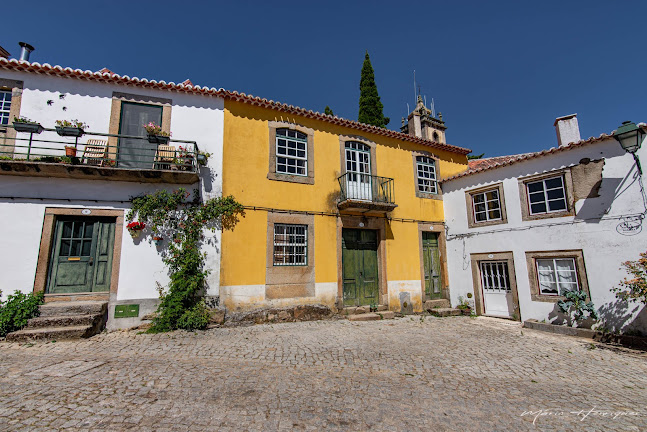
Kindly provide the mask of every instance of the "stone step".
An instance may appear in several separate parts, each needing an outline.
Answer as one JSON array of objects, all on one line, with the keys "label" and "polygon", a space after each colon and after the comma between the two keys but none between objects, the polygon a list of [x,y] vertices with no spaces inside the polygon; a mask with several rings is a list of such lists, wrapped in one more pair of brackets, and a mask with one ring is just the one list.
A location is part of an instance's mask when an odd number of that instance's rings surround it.
[{"label": "stone step", "polygon": [[381,320],[382,318],[376,313],[372,313],[368,312],[370,313],[367,313],[348,315],[347,318],[350,321],[366,321]]},{"label": "stone step", "polygon": [[428,311],[432,309],[439,308],[451,308],[451,305],[448,299],[438,299],[436,300],[429,300],[425,301],[424,305],[424,309]]},{"label": "stone step", "polygon": [[452,308],[433,308],[428,310],[429,313],[435,316],[440,317],[457,316],[462,315],[462,311],[458,309]]},{"label": "stone step", "polygon": [[67,315],[45,316],[40,316],[29,320],[26,328],[30,329],[50,327],[81,326],[92,326],[102,319],[103,314],[86,314],[82,315]]},{"label": "stone step", "polygon": [[23,342],[35,340],[59,340],[85,338],[89,337],[95,334],[93,326],[68,326],[64,327],[28,328],[7,334],[6,339],[9,342]]},{"label": "stone step", "polygon": [[[352,315],[357,314],[370,313],[370,307],[371,306],[367,305],[366,306],[350,307],[344,307],[342,310],[342,315]],[[385,305],[377,305],[377,311],[379,312],[388,310],[388,307]]]},{"label": "stone step", "polygon": [[87,315],[106,314],[108,302],[86,301],[73,301],[71,302],[57,302],[47,303],[40,306],[40,317],[48,317],[68,315]]},{"label": "stone step", "polygon": [[380,319],[394,319],[395,317],[395,312],[391,311],[379,311],[375,313],[382,318]]}]

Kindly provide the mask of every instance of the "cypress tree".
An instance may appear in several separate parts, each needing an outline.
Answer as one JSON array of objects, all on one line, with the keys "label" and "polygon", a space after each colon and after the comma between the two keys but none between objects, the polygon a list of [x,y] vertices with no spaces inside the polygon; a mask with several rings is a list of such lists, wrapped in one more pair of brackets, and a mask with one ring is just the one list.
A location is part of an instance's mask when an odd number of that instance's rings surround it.
[{"label": "cypress tree", "polygon": [[333,111],[332,110],[329,106],[326,106],[324,112],[324,114],[329,115],[334,115]]},{"label": "cypress tree", "polygon": [[379,127],[386,127],[390,120],[388,117],[384,117],[383,110],[383,104],[381,103],[374,77],[374,71],[371,64],[368,52],[366,52],[363,66],[361,71],[359,109],[358,121],[364,123],[370,124]]}]

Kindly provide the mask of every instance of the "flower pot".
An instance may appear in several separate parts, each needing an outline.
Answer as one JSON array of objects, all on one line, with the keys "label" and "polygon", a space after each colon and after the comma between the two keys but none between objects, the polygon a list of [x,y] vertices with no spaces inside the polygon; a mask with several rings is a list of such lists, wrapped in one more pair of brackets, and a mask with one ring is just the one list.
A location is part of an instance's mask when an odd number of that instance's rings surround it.
[{"label": "flower pot", "polygon": [[63,136],[76,137],[80,137],[84,134],[84,130],[82,128],[72,127],[66,127],[56,126],[55,128],[58,135]]},{"label": "flower pot", "polygon": [[163,241],[163,237],[153,237],[153,241],[156,246],[160,246],[161,245]]},{"label": "flower pot", "polygon": [[132,238],[134,239],[140,237],[141,233],[141,230],[129,230],[129,232]]},{"label": "flower pot", "polygon": [[72,146],[65,146],[65,153],[67,157],[76,157],[76,148]]},{"label": "flower pot", "polygon": [[164,145],[168,144],[170,140],[170,136],[156,135],[152,135],[150,133],[147,137],[149,142],[155,144],[160,144]]},{"label": "flower pot", "polygon": [[36,123],[14,122],[13,121],[13,126],[16,131],[19,132],[32,133],[39,134],[43,131],[43,127],[40,124]]},{"label": "flower pot", "polygon": [[206,156],[202,154],[198,154],[197,159],[198,163],[201,165],[206,166],[208,161],[208,160]]}]

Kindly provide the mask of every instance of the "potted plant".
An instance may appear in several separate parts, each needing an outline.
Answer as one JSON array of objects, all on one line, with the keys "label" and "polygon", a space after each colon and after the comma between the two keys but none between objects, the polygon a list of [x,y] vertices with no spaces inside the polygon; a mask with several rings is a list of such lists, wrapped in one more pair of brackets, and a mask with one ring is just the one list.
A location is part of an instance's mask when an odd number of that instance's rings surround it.
[{"label": "potted plant", "polygon": [[137,238],[140,236],[141,232],[145,227],[146,226],[145,224],[141,222],[133,221],[127,225],[127,228],[132,237],[133,238]]},{"label": "potted plant", "polygon": [[13,125],[14,129],[18,132],[32,133],[39,134],[43,131],[43,127],[37,122],[31,120],[25,117],[14,117],[13,121]]},{"label": "potted plant", "polygon": [[76,157],[76,147],[66,145],[65,148],[65,155],[68,157]]},{"label": "potted plant", "polygon": [[178,160],[179,164],[178,165],[179,169],[184,171],[188,171],[192,170],[194,163],[194,153],[186,147],[178,146]]},{"label": "potted plant", "polygon": [[55,128],[57,133],[61,136],[80,137],[84,134],[84,129],[88,128],[88,125],[78,120],[56,120],[56,124]]},{"label": "potted plant", "polygon": [[162,243],[164,239],[163,236],[157,234],[155,235],[154,235],[152,239],[154,243],[156,246],[160,246]]},{"label": "potted plant", "polygon": [[171,133],[166,132],[162,130],[161,126],[160,126],[153,122],[149,122],[149,123],[143,126],[147,132],[148,136],[148,142],[155,144],[160,144],[165,145],[170,141]]},{"label": "potted plant", "polygon": [[206,166],[208,162],[208,158],[212,155],[211,154],[207,152],[199,151],[197,156],[197,160],[200,165]]}]

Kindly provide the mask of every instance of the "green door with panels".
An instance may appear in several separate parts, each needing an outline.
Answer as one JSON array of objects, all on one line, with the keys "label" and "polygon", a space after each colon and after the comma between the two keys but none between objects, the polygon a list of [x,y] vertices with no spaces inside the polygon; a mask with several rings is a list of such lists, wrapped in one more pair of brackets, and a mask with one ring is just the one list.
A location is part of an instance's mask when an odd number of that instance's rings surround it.
[{"label": "green door with panels", "polygon": [[344,306],[357,306],[378,304],[379,300],[378,266],[377,249],[377,232],[372,230],[342,229],[342,254],[343,292]]},{"label": "green door with panels", "polygon": [[424,271],[425,293],[427,299],[437,299],[442,298],[442,283],[441,274],[440,255],[438,237],[438,233],[422,232],[422,239],[423,257]]},{"label": "green door with panels", "polygon": [[96,218],[77,217],[57,219],[50,263],[50,269],[47,292],[52,294],[90,292],[109,292],[112,266],[112,256],[115,232],[115,218]]}]

